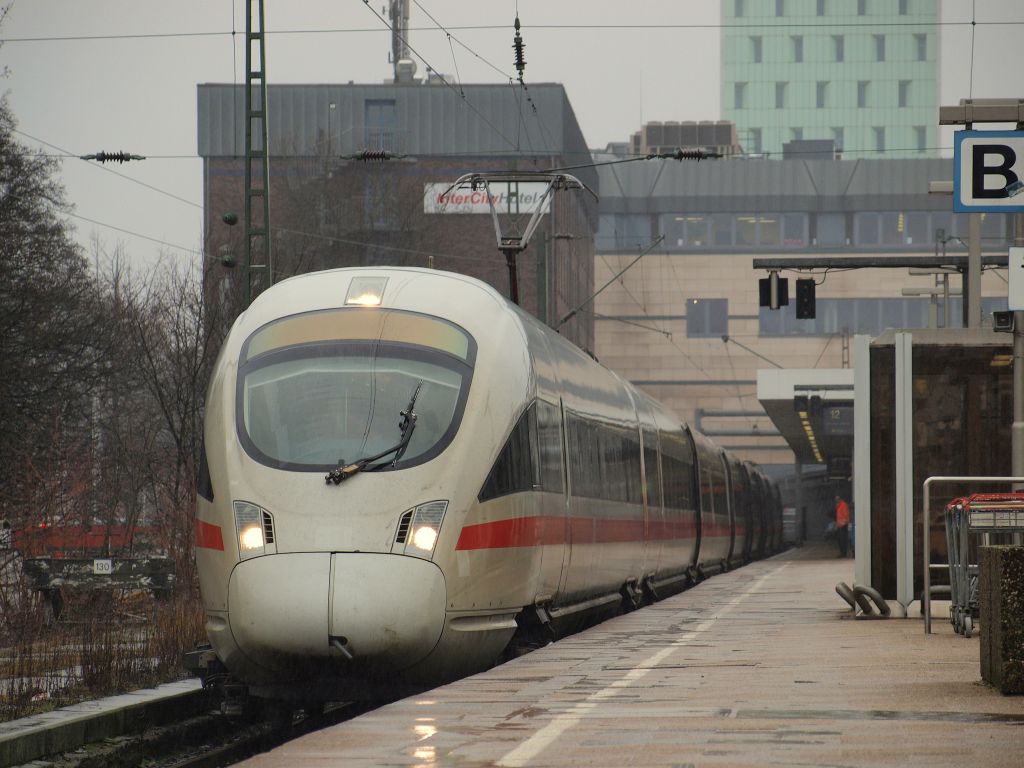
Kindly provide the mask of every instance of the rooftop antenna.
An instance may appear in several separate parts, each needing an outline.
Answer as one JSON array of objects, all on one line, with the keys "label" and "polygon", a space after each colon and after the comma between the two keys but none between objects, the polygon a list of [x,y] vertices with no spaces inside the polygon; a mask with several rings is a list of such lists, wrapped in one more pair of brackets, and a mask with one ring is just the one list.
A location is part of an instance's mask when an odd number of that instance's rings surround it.
[{"label": "rooftop antenna", "polygon": [[408,43],[410,10],[410,0],[391,0],[389,10],[390,25],[392,30],[392,43],[391,60],[394,70],[394,83],[407,83],[412,82],[416,72],[417,66],[414,60]]}]

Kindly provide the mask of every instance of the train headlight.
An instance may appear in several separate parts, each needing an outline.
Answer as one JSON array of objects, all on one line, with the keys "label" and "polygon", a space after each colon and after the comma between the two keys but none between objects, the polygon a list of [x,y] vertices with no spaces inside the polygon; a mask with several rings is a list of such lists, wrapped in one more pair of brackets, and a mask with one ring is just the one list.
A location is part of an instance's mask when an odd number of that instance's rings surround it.
[{"label": "train headlight", "polygon": [[405,529],[404,554],[430,559],[432,557],[447,506],[447,500],[429,502],[418,506],[404,514],[402,518],[403,525],[407,519],[409,523]]},{"label": "train headlight", "polygon": [[368,306],[381,306],[384,290],[388,279],[387,277],[354,277],[345,298],[345,305]]},{"label": "train headlight", "polygon": [[426,525],[422,525],[414,530],[411,543],[415,547],[426,552],[432,552],[437,539],[437,529]]},{"label": "train headlight", "polygon": [[251,503],[243,501],[235,501],[233,504],[236,534],[240,559],[244,559],[267,554],[267,545],[273,543],[273,524],[271,515],[261,508]]}]

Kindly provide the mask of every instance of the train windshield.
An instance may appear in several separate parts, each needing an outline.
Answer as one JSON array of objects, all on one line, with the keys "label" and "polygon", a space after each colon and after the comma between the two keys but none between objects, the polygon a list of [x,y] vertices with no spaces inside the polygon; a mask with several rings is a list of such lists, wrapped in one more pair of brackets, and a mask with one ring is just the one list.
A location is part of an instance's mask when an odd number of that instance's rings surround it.
[{"label": "train windshield", "polygon": [[[362,314],[349,316],[356,322],[341,325],[359,325],[351,335],[372,335],[376,338],[345,338],[351,328],[335,329],[334,338],[291,338],[288,329],[274,328],[280,339],[268,344],[258,330],[245,345],[238,381],[237,415],[239,436],[249,455],[268,466],[303,471],[328,470],[386,450],[399,443],[401,414],[422,381],[415,407],[417,422],[408,445],[393,468],[400,469],[425,462],[440,453],[453,437],[460,423],[471,378],[474,346],[467,334],[440,320],[388,310],[370,310],[378,322],[371,327],[361,326],[368,311],[359,309],[317,313],[319,322],[308,324],[316,337],[325,336],[324,327],[354,311]],[[450,334],[454,328],[462,337],[452,350],[453,335],[438,344],[438,330]],[[402,315],[396,328],[393,315]]]}]

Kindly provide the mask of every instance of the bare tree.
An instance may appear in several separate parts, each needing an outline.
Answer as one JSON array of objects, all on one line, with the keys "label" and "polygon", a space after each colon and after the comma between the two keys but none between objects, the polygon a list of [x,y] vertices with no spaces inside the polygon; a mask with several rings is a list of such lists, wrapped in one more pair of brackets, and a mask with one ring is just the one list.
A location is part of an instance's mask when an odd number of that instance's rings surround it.
[{"label": "bare tree", "polygon": [[123,289],[127,326],[132,347],[131,358],[145,402],[139,405],[139,410],[156,418],[147,425],[155,430],[147,435],[145,450],[136,458],[147,457],[156,525],[163,531],[167,545],[177,561],[178,582],[191,587],[193,572],[191,552],[193,538],[197,472],[202,444],[202,428],[206,391],[211,368],[226,331],[227,322],[219,302],[204,300],[203,275],[192,265],[166,259],[148,281],[136,283],[130,290]]},{"label": "bare tree", "polygon": [[103,362],[109,358],[115,336],[107,298],[97,284],[61,213],[66,210],[63,189],[56,179],[56,160],[35,154],[14,139],[15,123],[5,100],[0,100],[0,275],[0,360],[0,453],[9,469],[0,475],[0,503],[7,507],[0,516],[10,515],[10,508],[28,501],[24,470],[29,464],[45,468],[58,446],[80,445],[89,428],[91,398],[101,386],[105,374]]}]

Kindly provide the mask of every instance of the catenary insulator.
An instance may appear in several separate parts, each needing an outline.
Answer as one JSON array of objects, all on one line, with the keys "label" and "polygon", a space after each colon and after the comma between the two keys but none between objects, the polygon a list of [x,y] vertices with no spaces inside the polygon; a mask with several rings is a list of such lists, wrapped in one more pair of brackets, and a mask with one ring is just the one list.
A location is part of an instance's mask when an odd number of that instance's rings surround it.
[{"label": "catenary insulator", "polygon": [[515,30],[514,43],[513,47],[515,52],[515,67],[518,72],[519,81],[522,81],[526,63],[524,56],[525,43],[524,43],[520,33],[520,22],[517,15],[515,22]]}]

